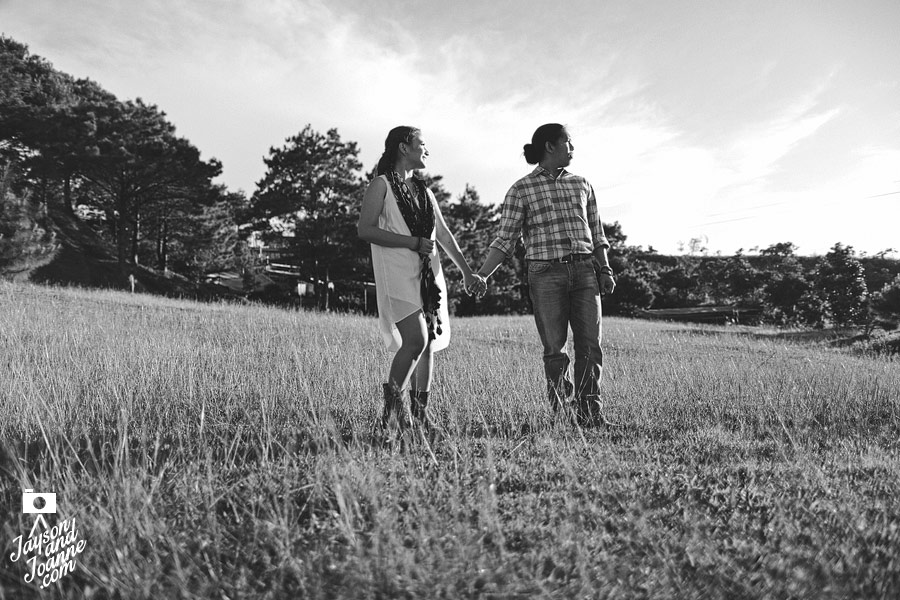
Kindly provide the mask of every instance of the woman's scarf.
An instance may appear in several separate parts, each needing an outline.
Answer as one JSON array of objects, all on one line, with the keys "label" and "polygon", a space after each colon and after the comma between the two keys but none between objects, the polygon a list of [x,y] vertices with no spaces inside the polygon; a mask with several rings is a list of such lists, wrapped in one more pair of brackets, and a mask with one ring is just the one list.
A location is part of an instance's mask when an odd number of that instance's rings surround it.
[{"label": "woman's scarf", "polygon": [[[417,195],[414,197],[397,172],[388,172],[387,177],[402,216],[412,236],[430,239],[435,226],[435,217],[434,208],[428,196],[424,181],[414,175],[413,180]],[[431,267],[431,255],[421,255],[421,282],[420,289],[424,313],[429,332],[429,339],[433,340],[442,333],[439,309],[441,292],[437,285],[434,272]]]}]

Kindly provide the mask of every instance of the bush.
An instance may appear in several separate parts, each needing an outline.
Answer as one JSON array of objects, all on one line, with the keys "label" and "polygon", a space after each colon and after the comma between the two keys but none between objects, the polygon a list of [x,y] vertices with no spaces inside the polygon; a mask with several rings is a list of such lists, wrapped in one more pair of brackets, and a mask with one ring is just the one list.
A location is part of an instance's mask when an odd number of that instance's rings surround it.
[{"label": "bush", "polygon": [[873,295],[871,302],[871,308],[878,320],[878,324],[887,329],[896,329],[900,324],[900,274],[893,281],[885,285],[880,291]]},{"label": "bush", "polygon": [[11,189],[12,172],[9,166],[4,166],[0,172],[0,271],[9,272],[27,269],[28,265],[41,262],[57,248],[54,232],[50,231],[46,212],[40,204],[32,200],[31,195],[26,193],[18,197]]},{"label": "bush", "polygon": [[640,274],[630,270],[626,270],[616,277],[616,287],[613,294],[604,298],[603,303],[604,312],[613,315],[632,315],[651,306],[654,300],[654,292],[652,284]]},{"label": "bush", "polygon": [[862,324],[867,318],[866,302],[867,298],[867,291],[864,268],[858,260],[852,247],[837,243],[826,255],[818,267],[816,278],[817,288],[821,290],[827,309],[828,316],[837,326],[856,325]]}]

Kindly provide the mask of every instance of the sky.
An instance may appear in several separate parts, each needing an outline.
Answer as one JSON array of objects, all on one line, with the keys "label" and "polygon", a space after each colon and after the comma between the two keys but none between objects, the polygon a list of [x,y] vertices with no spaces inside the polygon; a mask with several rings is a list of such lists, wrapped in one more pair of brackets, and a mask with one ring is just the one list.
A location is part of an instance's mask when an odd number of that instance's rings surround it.
[{"label": "sky", "polygon": [[430,152],[427,172],[444,176],[445,186],[456,198],[471,184],[485,203],[500,203],[513,182],[530,171],[521,151],[539,124],[565,123],[576,147],[570,170],[588,178],[596,191],[603,221],[620,223],[629,243],[671,254],[687,250],[695,239],[712,254],[748,251],[792,241],[803,255],[822,255],[838,242],[870,255],[900,246],[900,8],[898,0],[595,0],[575,1],[439,0],[0,0],[0,30],[73,77],[92,79],[124,101],[137,98],[158,106],[203,155],[223,162],[222,184],[250,195],[265,172],[264,157],[308,124],[321,133],[335,127],[343,140],[357,142],[366,172],[379,160],[388,130],[400,124],[420,127]]}]

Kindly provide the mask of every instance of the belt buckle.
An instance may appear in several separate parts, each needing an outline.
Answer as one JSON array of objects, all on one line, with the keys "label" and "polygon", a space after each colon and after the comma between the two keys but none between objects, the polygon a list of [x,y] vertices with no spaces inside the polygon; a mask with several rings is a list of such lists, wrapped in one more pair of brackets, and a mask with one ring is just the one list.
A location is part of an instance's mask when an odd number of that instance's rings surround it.
[{"label": "belt buckle", "polygon": [[574,258],[573,254],[570,253],[558,259],[560,263],[569,263],[574,262]]}]

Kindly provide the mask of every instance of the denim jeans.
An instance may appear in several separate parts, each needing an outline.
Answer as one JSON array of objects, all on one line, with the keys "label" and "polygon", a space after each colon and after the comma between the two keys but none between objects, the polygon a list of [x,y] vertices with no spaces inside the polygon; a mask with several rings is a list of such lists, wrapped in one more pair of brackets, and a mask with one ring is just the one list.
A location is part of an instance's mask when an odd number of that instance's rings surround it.
[{"label": "denim jeans", "polygon": [[[543,348],[543,359],[549,399],[554,410],[558,409],[561,401],[574,392],[579,402],[589,396],[596,398],[599,394],[603,359],[601,345],[601,309],[599,283],[591,260],[581,262],[557,263],[534,261],[528,261],[528,282],[535,320]],[[575,360],[573,384],[568,375],[570,360],[565,348],[570,325],[573,333]]]}]

